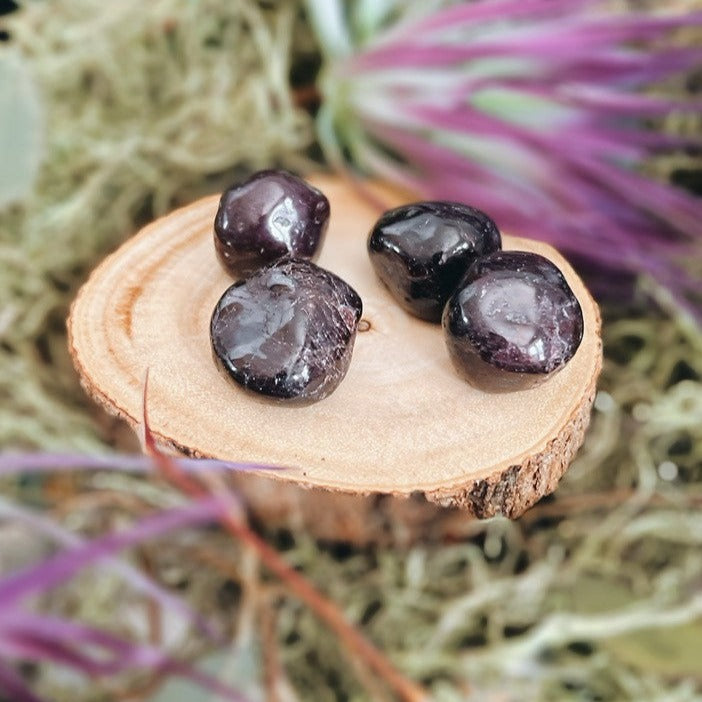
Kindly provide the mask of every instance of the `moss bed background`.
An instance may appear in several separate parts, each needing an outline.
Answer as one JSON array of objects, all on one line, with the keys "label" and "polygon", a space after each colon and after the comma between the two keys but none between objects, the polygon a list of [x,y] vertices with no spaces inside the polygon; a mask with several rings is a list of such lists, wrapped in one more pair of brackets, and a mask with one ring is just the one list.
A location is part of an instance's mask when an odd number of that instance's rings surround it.
[{"label": "moss bed background", "polygon": [[[316,542],[306,533],[267,532],[268,538],[355,621],[407,675],[425,684],[435,700],[633,700],[702,701],[702,330],[676,313],[663,292],[644,286],[633,304],[604,306],[605,366],[585,447],[556,492],[515,523],[500,519],[471,523],[453,541],[400,548],[364,548]],[[81,392],[67,354],[64,322],[71,299],[93,265],[146,221],[204,193],[218,191],[237,176],[271,164],[307,171],[318,168],[312,115],[295,104],[294,88],[310,82],[319,58],[297,2],[156,0],[152,2],[78,0],[31,4],[0,20],[12,44],[20,48],[42,93],[46,130],[45,159],[36,189],[27,201],[0,214],[0,448],[96,451],[135,448],[134,440],[114,422],[98,415]],[[150,633],[132,614],[140,605],[118,581],[90,572],[53,594],[50,604],[58,610],[138,636],[158,634],[180,653],[203,656],[204,663],[234,681],[248,680],[255,696],[258,672],[275,667],[282,682],[276,700],[384,700],[315,617],[259,569],[256,558],[217,531],[180,534],[138,550],[132,557],[202,610],[231,622],[232,644],[228,650],[211,652],[189,632],[173,630],[152,611]],[[71,528],[89,533],[128,521],[145,508],[169,504],[175,496],[159,482],[105,473],[2,484],[2,491],[47,506]],[[198,699],[193,691],[171,683],[159,692],[146,678],[89,683],[54,670],[35,669],[37,687],[54,700]],[[659,175],[700,191],[700,159],[689,154],[648,164]],[[669,118],[667,129],[677,132],[699,131],[700,119]],[[680,89],[699,90],[702,80],[690,75]]]}]

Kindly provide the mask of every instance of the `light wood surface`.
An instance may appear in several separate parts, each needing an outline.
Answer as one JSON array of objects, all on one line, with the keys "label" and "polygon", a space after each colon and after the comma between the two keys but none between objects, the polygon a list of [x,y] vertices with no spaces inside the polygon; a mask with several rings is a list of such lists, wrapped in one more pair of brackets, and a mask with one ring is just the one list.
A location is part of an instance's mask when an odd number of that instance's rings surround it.
[{"label": "light wood surface", "polygon": [[[319,263],[347,280],[362,295],[366,330],[358,333],[350,370],[339,388],[328,398],[308,407],[292,407],[254,399],[222,376],[213,363],[208,332],[211,313],[221,294],[232,281],[216,262],[211,227],[219,198],[207,197],[150,224],[111,255],[93,273],[75,300],[69,321],[70,349],[85,389],[98,402],[137,428],[141,420],[144,377],[149,368],[149,414],[153,431],[164,444],[188,454],[289,467],[262,482],[245,475],[238,482],[261,485],[266,500],[290,500],[299,485],[357,495],[424,495],[431,502],[463,509],[479,517],[502,513],[514,518],[547,492],[551,492],[583,441],[601,365],[600,319],[596,304],[566,261],[552,248],[541,243],[504,236],[504,248],[536,251],[553,260],[562,270],[582,305],[585,323],[584,341],[568,366],[541,385],[525,391],[496,394],[481,392],[462,381],[451,366],[440,327],[415,319],[401,310],[374,276],[366,252],[366,237],[379,212],[348,184],[329,176],[313,178],[332,203],[330,227]],[[387,189],[374,190],[392,206],[400,200]],[[321,499],[322,490],[315,490],[301,500]]]}]

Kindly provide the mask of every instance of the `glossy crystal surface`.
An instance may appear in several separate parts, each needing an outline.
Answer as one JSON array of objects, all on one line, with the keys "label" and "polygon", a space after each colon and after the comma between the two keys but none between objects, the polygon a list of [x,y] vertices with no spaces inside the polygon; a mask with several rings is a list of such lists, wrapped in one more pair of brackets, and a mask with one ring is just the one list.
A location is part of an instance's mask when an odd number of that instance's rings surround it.
[{"label": "glossy crystal surface", "polygon": [[240,278],[249,275],[259,268],[286,256],[308,259],[314,258],[318,252],[327,228],[330,210],[328,199],[320,191],[287,171],[269,170],[259,172],[243,183],[234,185],[223,193],[215,219],[215,247],[221,263],[234,276]]},{"label": "glossy crystal surface", "polygon": [[336,389],[348,370],[362,307],[361,299],[351,286],[334,274],[308,261],[287,259],[260,270],[247,279],[236,283],[226,290],[215,307],[210,326],[211,341],[216,361],[228,376],[247,389],[273,398],[311,402],[324,398]]},{"label": "glossy crystal surface", "polygon": [[473,264],[447,305],[443,317],[443,325],[448,349],[454,363],[464,377],[475,385],[490,390],[505,390],[531,386],[562,368],[575,354],[583,337],[583,319],[581,307],[560,270],[546,258],[534,253],[514,251],[500,251],[480,259]]},{"label": "glossy crystal surface", "polygon": [[403,308],[418,317],[435,322],[440,321],[445,303],[476,257],[501,249],[501,238],[495,223],[483,212],[464,204],[438,201],[413,203],[388,211],[378,220],[370,234],[368,244],[370,259],[377,274]]}]

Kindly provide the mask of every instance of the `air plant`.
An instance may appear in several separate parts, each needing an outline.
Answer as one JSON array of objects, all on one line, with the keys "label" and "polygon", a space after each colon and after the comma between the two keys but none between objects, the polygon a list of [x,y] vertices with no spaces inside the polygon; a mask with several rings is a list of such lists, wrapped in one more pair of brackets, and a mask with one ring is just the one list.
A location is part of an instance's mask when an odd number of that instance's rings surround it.
[{"label": "air plant", "polygon": [[[107,678],[122,674],[147,671],[183,677],[224,699],[247,702],[243,695],[188,663],[177,659],[160,647],[130,640],[101,628],[62,617],[37,611],[31,596],[49,592],[88,566],[101,565],[119,576],[137,592],[147,596],[165,609],[179,615],[206,635],[211,642],[221,643],[221,635],[211,624],[137,568],[117,557],[119,551],[181,528],[216,522],[231,508],[231,497],[204,495],[183,505],[160,511],[141,520],[128,529],[87,540],[63,528],[55,520],[0,497],[0,517],[24,524],[64,547],[53,555],[39,563],[5,576],[0,581],[0,690],[10,694],[13,702],[41,702],[12,663],[30,661],[69,668],[91,679]],[[49,472],[79,467],[104,469],[117,467],[130,471],[148,471],[154,469],[153,461],[145,456],[96,457],[49,454],[6,454],[0,457],[0,475],[8,475],[31,467],[33,471]],[[239,466],[219,461],[170,460],[182,471],[236,470]]]},{"label": "air plant", "polygon": [[[620,292],[621,283],[642,273],[670,290],[678,302],[702,321],[702,306],[694,306],[695,277],[685,262],[702,250],[702,200],[645,176],[639,167],[660,151],[690,147],[690,143],[655,129],[655,120],[675,110],[700,110],[700,103],[652,92],[653,86],[702,62],[702,47],[676,46],[672,38],[676,30],[702,26],[702,13],[614,11],[600,0],[493,0],[401,6],[399,2],[359,3],[349,23],[339,2],[309,0],[308,7],[327,61],[319,82],[323,102],[318,117],[318,134],[329,161],[342,170],[351,165],[395,182],[429,198],[465,201],[485,210],[509,233],[550,241],[592,272],[591,282],[599,291]],[[355,47],[350,26],[362,37]]]},{"label": "air plant", "polygon": [[277,470],[275,466],[244,464],[205,459],[176,458],[160,451],[151,432],[145,407],[144,414],[145,447],[149,456],[99,456],[44,454],[0,454],[0,475],[54,472],[73,468],[94,469],[116,468],[130,472],[155,472],[188,499],[185,505],[158,511],[125,530],[86,541],[68,531],[52,520],[0,497],[0,516],[23,522],[65,547],[60,552],[39,563],[0,579],[0,691],[11,693],[13,702],[45,702],[32,691],[14,664],[27,660],[67,667],[91,679],[147,671],[185,678],[225,700],[247,702],[239,692],[186,662],[178,660],[161,647],[131,641],[97,627],[48,614],[34,612],[26,601],[33,595],[42,594],[63,583],[85,567],[104,564],[133,587],[165,608],[178,613],[215,643],[222,643],[220,633],[188,606],[137,569],[116,557],[116,552],[184,527],[218,521],[234,538],[255,551],[260,561],[329,626],[351,651],[406,702],[424,702],[425,691],[403,676],[345,617],[339,609],[299,573],[285,563],[278,553],[246,525],[241,501],[221,480],[221,473],[234,470]]}]

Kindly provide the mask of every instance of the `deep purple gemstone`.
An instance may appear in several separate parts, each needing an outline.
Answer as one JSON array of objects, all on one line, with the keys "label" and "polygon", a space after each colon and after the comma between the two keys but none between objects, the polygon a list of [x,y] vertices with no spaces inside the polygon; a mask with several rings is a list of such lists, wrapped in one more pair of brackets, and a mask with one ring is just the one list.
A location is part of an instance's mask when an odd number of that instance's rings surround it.
[{"label": "deep purple gemstone", "polygon": [[376,273],[404,309],[416,316],[429,321],[439,322],[446,302],[473,261],[478,257],[501,249],[501,237],[496,225],[485,213],[467,205],[449,202],[418,202],[393,209],[382,215],[371,231],[368,242],[369,255]]},{"label": "deep purple gemstone", "polygon": [[447,304],[443,317],[443,324],[447,345],[454,364],[469,382],[485,390],[496,391],[530,387],[559,370],[571,359],[579,347],[583,334],[583,317],[580,305],[560,270],[546,258],[533,253],[516,251],[500,251],[480,259],[474,263]]},{"label": "deep purple gemstone", "polygon": [[210,335],[215,358],[220,368],[246,389],[274,398],[311,402],[326,397],[340,384],[348,369],[362,308],[361,298],[345,281],[328,271],[308,261],[286,259],[259,270],[246,280],[237,282],[226,290],[216,306],[211,320]]},{"label": "deep purple gemstone", "polygon": [[268,170],[259,172],[243,183],[234,185],[223,193],[214,224],[216,251],[223,266],[236,277],[245,277],[256,270],[285,256],[307,259],[313,259],[319,250],[328,224],[330,205],[324,194],[301,179],[285,171]]}]

